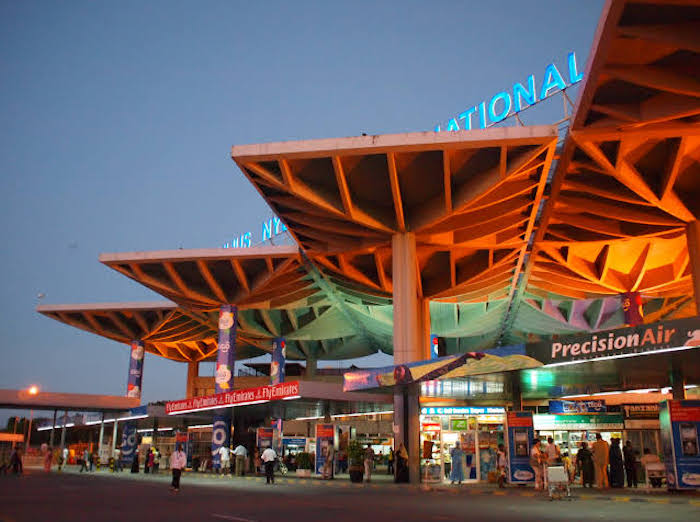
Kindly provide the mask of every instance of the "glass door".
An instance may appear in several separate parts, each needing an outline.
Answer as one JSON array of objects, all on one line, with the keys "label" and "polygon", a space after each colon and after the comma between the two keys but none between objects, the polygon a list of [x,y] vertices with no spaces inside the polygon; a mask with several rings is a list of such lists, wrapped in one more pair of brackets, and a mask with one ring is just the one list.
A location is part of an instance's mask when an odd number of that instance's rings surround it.
[{"label": "glass door", "polygon": [[465,482],[477,482],[479,479],[479,463],[478,440],[478,432],[475,430],[468,430],[460,432],[460,440],[462,449],[465,455],[464,471]]}]

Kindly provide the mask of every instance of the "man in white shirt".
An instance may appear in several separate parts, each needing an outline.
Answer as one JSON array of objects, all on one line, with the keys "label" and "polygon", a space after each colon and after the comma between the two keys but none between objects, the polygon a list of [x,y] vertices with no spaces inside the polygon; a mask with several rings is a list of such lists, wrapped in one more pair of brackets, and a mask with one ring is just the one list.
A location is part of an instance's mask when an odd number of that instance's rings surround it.
[{"label": "man in white shirt", "polygon": [[62,451],[62,462],[61,469],[65,468],[65,467],[68,463],[69,456],[69,452],[68,448],[64,447]]},{"label": "man in white shirt", "polygon": [[122,469],[121,458],[121,452],[119,448],[115,448],[113,452],[113,471],[116,472],[121,472],[123,468]]},{"label": "man in white shirt", "polygon": [[235,449],[233,453],[235,456],[235,476],[243,476],[246,462],[248,454],[247,449],[240,443]]},{"label": "man in white shirt", "polygon": [[179,492],[181,474],[186,465],[187,459],[186,455],[178,444],[176,451],[171,456],[170,466],[172,471],[172,481],[170,491]]},{"label": "man in white shirt", "polygon": [[271,483],[274,484],[274,467],[275,461],[277,457],[276,453],[271,447],[267,447],[262,453],[261,458],[264,464],[266,476],[266,483],[269,484]]},{"label": "man in white shirt", "polygon": [[222,474],[228,475],[230,468],[230,450],[228,446],[223,445],[219,448],[218,452],[220,459],[220,464],[219,468]]}]

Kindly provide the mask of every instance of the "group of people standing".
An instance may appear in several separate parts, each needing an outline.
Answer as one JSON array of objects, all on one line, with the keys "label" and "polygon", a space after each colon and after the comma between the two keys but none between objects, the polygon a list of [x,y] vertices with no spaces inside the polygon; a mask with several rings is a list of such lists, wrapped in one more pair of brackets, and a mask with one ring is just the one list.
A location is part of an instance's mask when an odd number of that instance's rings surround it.
[{"label": "group of people standing", "polygon": [[[576,455],[575,467],[572,466],[568,453],[562,454],[552,438],[548,438],[547,446],[543,448],[540,440],[536,439],[531,450],[530,462],[535,473],[535,489],[541,489],[547,486],[546,481],[547,467],[554,465],[563,465],[566,469],[572,483],[576,475],[580,473],[582,487],[593,487],[594,482],[597,488],[604,489],[609,487],[620,488],[625,487],[625,476],[627,480],[627,487],[638,487],[637,471],[638,453],[629,440],[622,449],[620,438],[612,438],[610,444],[602,438],[601,434],[597,433],[595,442],[589,447],[587,442],[583,441]],[[645,456],[642,460],[642,464],[654,461],[649,450],[645,448]]]}]

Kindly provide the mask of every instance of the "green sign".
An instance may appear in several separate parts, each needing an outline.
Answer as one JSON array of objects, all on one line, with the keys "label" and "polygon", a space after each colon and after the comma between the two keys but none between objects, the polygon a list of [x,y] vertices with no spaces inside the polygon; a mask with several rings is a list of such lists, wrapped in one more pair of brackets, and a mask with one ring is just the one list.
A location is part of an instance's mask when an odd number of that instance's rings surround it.
[{"label": "green sign", "polygon": [[574,414],[556,415],[541,415],[537,414],[533,416],[533,422],[535,430],[620,430],[624,428],[623,414],[598,414],[578,415]]},{"label": "green sign", "polygon": [[465,419],[451,419],[451,431],[464,431],[468,430],[468,421],[465,417]]}]

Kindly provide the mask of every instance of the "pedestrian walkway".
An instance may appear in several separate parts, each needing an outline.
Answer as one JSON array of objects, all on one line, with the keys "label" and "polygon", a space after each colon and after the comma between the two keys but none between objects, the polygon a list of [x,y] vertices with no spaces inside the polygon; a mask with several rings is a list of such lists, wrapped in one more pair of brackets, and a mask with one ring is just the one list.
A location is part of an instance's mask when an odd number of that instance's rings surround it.
[{"label": "pedestrian walkway", "polygon": [[[276,474],[274,484],[327,488],[379,490],[386,489],[412,489],[429,494],[440,494],[464,496],[489,496],[520,497],[548,499],[548,493],[535,491],[532,487],[522,486],[508,486],[500,489],[494,484],[465,484],[461,485],[439,484],[394,484],[393,476],[372,474],[372,482],[351,483],[347,474],[341,474],[330,480],[325,480],[318,476],[307,478],[297,477],[293,474],[284,475]],[[605,501],[639,503],[672,504],[688,504],[700,507],[700,492],[693,491],[670,492],[665,489],[623,488],[602,490],[583,488],[575,484],[572,488],[572,500],[581,501]],[[265,485],[265,477],[250,475],[240,477],[194,472],[185,472],[182,477],[185,484],[195,486],[233,487],[243,484],[258,484]],[[90,474],[125,480],[169,482],[171,478],[168,470],[164,470],[157,474],[132,473],[128,472],[113,473],[103,469]],[[64,473],[80,475],[77,467],[71,466]]]}]

